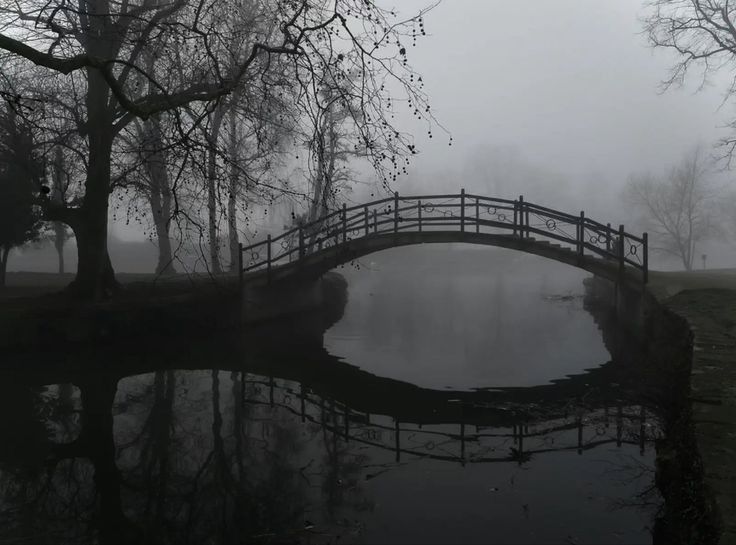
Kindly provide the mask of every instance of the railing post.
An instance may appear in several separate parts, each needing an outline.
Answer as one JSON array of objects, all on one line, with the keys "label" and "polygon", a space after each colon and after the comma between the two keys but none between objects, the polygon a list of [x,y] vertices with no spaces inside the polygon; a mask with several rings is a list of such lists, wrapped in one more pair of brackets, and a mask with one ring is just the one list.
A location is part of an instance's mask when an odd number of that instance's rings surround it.
[{"label": "railing post", "polygon": [[580,211],[580,217],[578,227],[578,237],[577,246],[578,254],[582,256],[584,254],[585,232],[585,216],[584,211]]},{"label": "railing post", "polygon": [[303,228],[301,225],[299,228],[299,258],[301,259],[305,257],[304,235]]},{"label": "railing post", "polygon": [[513,211],[513,235],[516,236],[518,228],[517,229],[518,223],[518,213],[519,205],[518,200],[514,200]]},{"label": "railing post", "polygon": [[377,212],[374,208],[373,213],[374,232],[375,233],[379,232],[377,230],[378,227],[377,223]]},{"label": "railing post", "polygon": [[364,209],[365,229],[365,236],[369,236],[369,213],[368,206],[365,206]]},{"label": "railing post", "polygon": [[418,231],[422,233],[422,207],[421,200],[419,200],[418,203],[417,211],[418,217]]},{"label": "railing post", "polygon": [[272,238],[270,234],[267,237],[267,282],[270,283],[271,281],[271,264],[272,250],[271,245],[272,247],[271,240]]},{"label": "railing post", "polygon": [[394,232],[396,233],[398,232],[399,216],[399,196],[398,192],[394,192]]},{"label": "railing post", "polygon": [[465,192],[464,188],[462,189],[461,190],[461,206],[461,232],[465,232]]},{"label": "railing post", "polygon": [[611,250],[611,224],[609,223],[607,224],[606,239],[606,252],[610,254]]},{"label": "railing post", "polygon": [[648,233],[644,232],[642,237],[643,241],[643,257],[642,255],[643,263],[643,283],[646,284],[648,283]]},{"label": "railing post", "polygon": [[344,244],[347,240],[347,214],[346,207],[347,209],[346,203],[343,203],[342,208],[342,223],[343,241]]},{"label": "railing post", "polygon": [[625,235],[624,226],[622,223],[619,227],[618,242],[618,248],[619,269],[619,273],[622,275],[624,271],[625,263],[624,258],[625,260]]},{"label": "railing post", "polygon": [[519,216],[520,238],[524,238],[525,234],[524,223],[524,214],[525,210],[524,201],[523,195],[520,195],[518,200],[519,210]]},{"label": "railing post", "polygon": [[480,233],[479,215],[480,207],[479,202],[479,198],[476,198],[475,207],[475,213],[476,233]]}]

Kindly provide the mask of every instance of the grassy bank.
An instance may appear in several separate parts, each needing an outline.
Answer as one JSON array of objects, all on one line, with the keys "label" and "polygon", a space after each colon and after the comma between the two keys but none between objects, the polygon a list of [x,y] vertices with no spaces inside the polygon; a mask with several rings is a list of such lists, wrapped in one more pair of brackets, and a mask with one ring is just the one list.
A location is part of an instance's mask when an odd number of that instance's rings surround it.
[{"label": "grassy bank", "polygon": [[707,493],[716,503],[719,521],[720,544],[736,543],[736,424],[736,270],[657,273],[652,274],[651,291],[666,308],[685,319],[693,335],[692,357],[688,396],[690,424],[702,467],[702,474]]},{"label": "grassy bank", "polygon": [[209,331],[232,327],[239,322],[238,278],[233,275],[214,279],[204,275],[199,277],[182,275],[158,278],[154,275],[132,274],[120,274],[121,289],[108,299],[97,302],[82,302],[71,299],[64,290],[73,276],[39,273],[9,273],[7,287],[0,291],[0,347],[26,347],[61,346],[65,343],[107,342],[156,335],[205,334]]}]

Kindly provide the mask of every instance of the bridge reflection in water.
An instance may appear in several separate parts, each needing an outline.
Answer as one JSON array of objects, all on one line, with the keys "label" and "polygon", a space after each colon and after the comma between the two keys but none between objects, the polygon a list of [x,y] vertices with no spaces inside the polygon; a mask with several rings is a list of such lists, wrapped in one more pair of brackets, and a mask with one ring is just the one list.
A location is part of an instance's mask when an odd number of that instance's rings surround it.
[{"label": "bridge reflection in water", "polygon": [[[321,396],[303,385],[278,379],[244,374],[241,378],[241,403],[281,409],[299,417],[302,421],[315,423],[346,442],[355,442],[394,452],[397,463],[405,455],[458,463],[530,462],[532,457],[547,453],[573,450],[580,454],[603,445],[637,445],[643,456],[648,442],[654,441],[656,434],[656,421],[647,422],[647,409],[642,405],[625,405],[623,400],[611,406],[594,407],[578,405],[571,400],[566,406],[547,411],[542,404],[524,407],[514,406],[474,407],[481,414],[485,408],[491,416],[485,426],[483,415],[476,414],[473,425],[463,421],[432,424],[432,414],[427,414],[423,424],[414,424],[386,415],[357,412],[341,402]],[[506,419],[506,427],[499,426]]]},{"label": "bridge reflection in water", "polygon": [[[654,442],[660,434],[658,408],[649,391],[650,378],[638,358],[621,357],[579,374],[534,387],[451,391],[426,388],[368,373],[326,352],[319,337],[288,346],[281,339],[294,337],[280,324],[271,343],[264,334],[174,343],[148,347],[123,346],[101,352],[30,355],[33,367],[14,357],[17,367],[0,380],[0,487],[4,501],[0,519],[0,542],[39,537],[54,543],[101,542],[316,542],[397,540],[398,529],[380,531],[395,511],[400,519],[423,520],[425,510],[462,521],[435,538],[462,541],[457,528],[469,528],[468,538],[493,535],[502,543],[520,536],[529,542],[537,531],[540,542],[565,539],[556,524],[588,536],[597,536],[603,519],[607,528],[621,528],[632,541],[641,535],[640,521],[650,514],[609,515],[610,508],[593,507],[580,492],[590,481],[589,493],[613,501],[636,501],[641,490],[653,488],[653,475],[641,469],[650,467]],[[572,505],[563,522],[539,518],[527,523],[503,513],[513,505],[526,518],[529,501],[540,512],[557,503]],[[608,472],[630,462],[623,491],[606,474],[592,468],[602,459]],[[431,480],[434,492],[407,498],[403,489]],[[431,538],[416,527],[407,542]],[[490,491],[498,498],[493,505],[478,493]],[[615,354],[615,336],[605,335],[610,352]],[[448,499],[447,489],[463,482]],[[430,478],[412,472],[432,470]]]},{"label": "bridge reflection in water", "polygon": [[[563,453],[586,459],[588,450],[616,465],[605,447],[646,456],[659,433],[656,407],[647,406],[639,392],[596,378],[611,377],[616,364],[547,386],[477,391],[426,391],[401,382],[375,377],[372,387],[364,373],[322,352],[324,368],[302,359],[292,360],[291,374],[278,357],[267,361],[253,354],[236,366],[224,359],[221,363],[231,371],[201,370],[201,365],[182,357],[178,363],[194,370],[158,370],[140,375],[122,371],[64,373],[79,389],[65,384],[49,385],[48,377],[31,373],[22,381],[17,373],[12,388],[3,380],[3,438],[8,448],[0,448],[0,485],[4,491],[1,539],[43,535],[58,543],[90,540],[104,542],[248,542],[309,540],[313,542],[350,541],[360,532],[342,521],[369,520],[373,501],[362,483],[392,481],[407,463],[437,463],[447,468],[464,466],[461,473],[483,466],[507,467],[512,481],[514,468],[525,470],[546,465],[542,460]],[[265,368],[278,369],[286,378],[262,373]],[[406,391],[410,406],[399,402],[397,397]],[[363,392],[352,405],[350,391]],[[166,368],[166,356],[158,363]]]}]

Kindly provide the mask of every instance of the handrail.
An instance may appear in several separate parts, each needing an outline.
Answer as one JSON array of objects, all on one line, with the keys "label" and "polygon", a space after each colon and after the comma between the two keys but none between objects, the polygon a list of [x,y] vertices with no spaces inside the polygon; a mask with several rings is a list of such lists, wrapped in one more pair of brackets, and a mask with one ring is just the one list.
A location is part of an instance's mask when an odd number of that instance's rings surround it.
[{"label": "handrail", "polygon": [[336,246],[347,245],[358,239],[401,232],[450,230],[470,233],[498,235],[508,231],[508,235],[528,240],[534,235],[562,243],[561,249],[576,252],[581,258],[586,254],[617,262],[619,275],[629,268],[642,272],[643,284],[648,281],[648,238],[646,233],[640,236],[625,232],[623,224],[615,228],[586,217],[584,212],[574,215],[527,201],[521,196],[515,200],[471,194],[461,190],[460,194],[437,194],[401,196],[397,193],[392,196],[353,206],[346,205],[308,223],[297,225],[274,237],[270,235],[264,240],[240,247],[239,263],[241,283],[244,273],[265,268],[269,280],[274,269]]}]

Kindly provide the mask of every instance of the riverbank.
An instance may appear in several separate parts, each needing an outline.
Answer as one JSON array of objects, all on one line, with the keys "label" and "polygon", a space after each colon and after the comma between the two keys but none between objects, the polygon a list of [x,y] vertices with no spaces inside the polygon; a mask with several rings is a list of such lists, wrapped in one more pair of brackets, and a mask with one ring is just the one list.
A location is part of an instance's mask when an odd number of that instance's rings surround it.
[{"label": "riverbank", "polygon": [[[702,465],[702,476],[706,491],[717,507],[720,536],[719,543],[726,544],[736,543],[736,468],[733,463],[736,458],[736,288],[706,288],[708,275],[695,272],[691,278],[682,273],[673,273],[672,278],[659,274],[652,291],[664,307],[686,320],[692,334],[692,356],[689,391],[691,425]],[[736,275],[717,274],[717,285],[736,284]],[[681,285],[689,286],[677,292]]]},{"label": "riverbank", "polygon": [[629,332],[645,343],[652,370],[664,377],[666,387],[657,403],[664,409],[664,433],[657,445],[657,485],[665,500],[665,509],[655,533],[657,543],[705,544],[736,544],[736,468],[732,465],[736,450],[736,269],[678,272],[651,272],[646,294],[643,298],[638,290],[617,289],[608,281],[596,278],[585,282],[592,298],[616,310],[617,319]]},{"label": "riverbank", "polygon": [[320,312],[325,320],[334,322],[341,314],[346,302],[347,284],[340,274],[331,272],[318,279],[282,283],[277,286],[251,284],[243,294],[236,275],[176,275],[171,277],[137,274],[120,274],[121,289],[110,298],[94,302],[83,302],[71,299],[63,290],[72,276],[37,273],[9,273],[7,287],[0,291],[0,348],[38,349],[84,343],[153,342],[174,341],[185,336],[203,337],[218,332],[258,328],[275,320],[306,313]]},{"label": "riverbank", "polygon": [[91,343],[127,342],[158,338],[173,338],[183,335],[205,335],[212,331],[230,328],[237,324],[239,315],[237,280],[213,282],[203,278],[190,278],[182,277],[153,281],[154,275],[120,275],[121,289],[112,298],[95,302],[82,302],[71,299],[63,289],[68,282],[63,276],[34,273],[11,273],[8,278],[9,284],[0,297],[0,347],[41,349],[47,347],[62,347],[68,344]]}]

